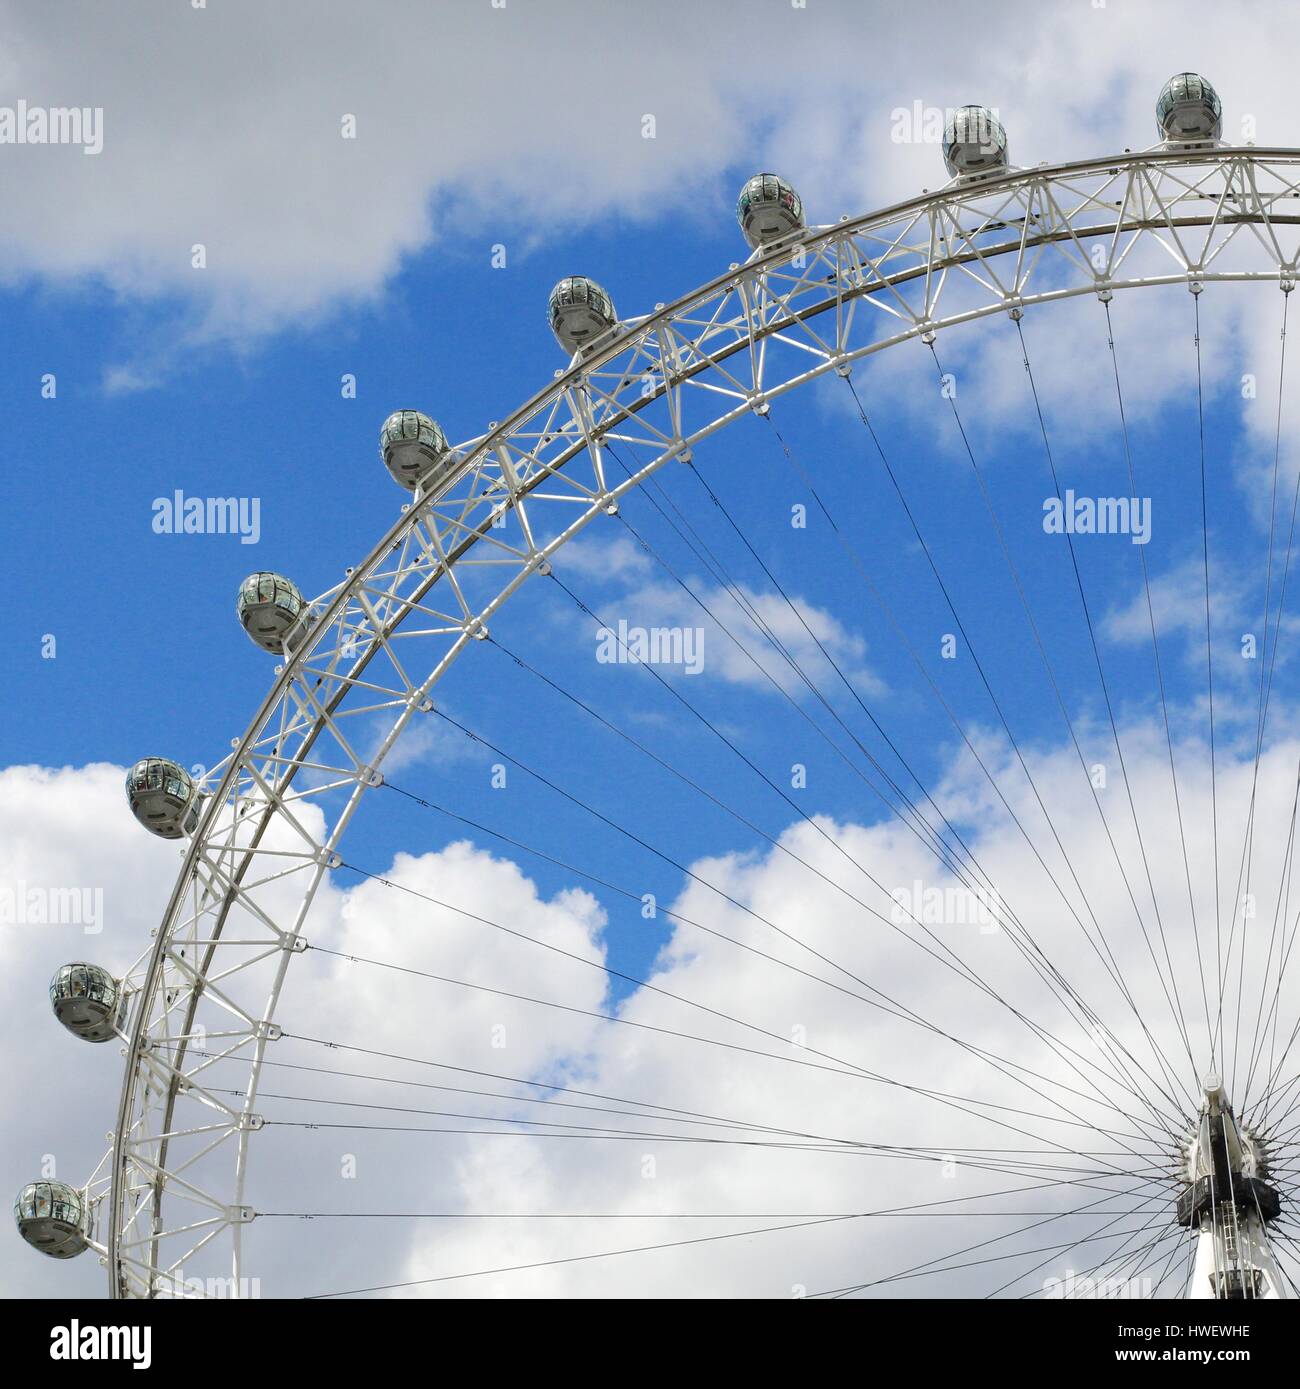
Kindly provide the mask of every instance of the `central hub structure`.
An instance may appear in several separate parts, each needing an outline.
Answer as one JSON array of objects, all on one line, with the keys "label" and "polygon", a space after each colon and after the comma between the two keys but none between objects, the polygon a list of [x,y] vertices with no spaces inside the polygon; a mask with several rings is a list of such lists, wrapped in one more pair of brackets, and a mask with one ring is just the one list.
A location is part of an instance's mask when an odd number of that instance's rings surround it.
[{"label": "central hub structure", "polygon": [[1265,1151],[1260,1139],[1238,1124],[1218,1075],[1206,1077],[1197,1130],[1187,1146],[1186,1185],[1177,1202],[1177,1222],[1198,1232],[1196,1254],[1188,1297],[1192,1299],[1279,1299],[1285,1296],[1282,1279],[1268,1244],[1267,1228],[1281,1214],[1278,1191],[1269,1184]]}]

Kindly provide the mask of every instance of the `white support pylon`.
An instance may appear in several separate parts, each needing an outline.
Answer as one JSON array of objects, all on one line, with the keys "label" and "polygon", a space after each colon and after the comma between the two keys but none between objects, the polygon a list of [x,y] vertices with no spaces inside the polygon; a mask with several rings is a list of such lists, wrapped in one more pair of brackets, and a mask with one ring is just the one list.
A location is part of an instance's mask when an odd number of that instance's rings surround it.
[{"label": "white support pylon", "polygon": [[1195,1254],[1187,1298],[1197,1300],[1274,1300],[1286,1297],[1285,1284],[1270,1247],[1267,1228],[1278,1212],[1278,1195],[1266,1181],[1267,1169],[1259,1140],[1238,1125],[1218,1075],[1205,1079],[1197,1134],[1189,1144],[1186,1173],[1188,1184],[1178,1202],[1178,1220],[1197,1231]]}]

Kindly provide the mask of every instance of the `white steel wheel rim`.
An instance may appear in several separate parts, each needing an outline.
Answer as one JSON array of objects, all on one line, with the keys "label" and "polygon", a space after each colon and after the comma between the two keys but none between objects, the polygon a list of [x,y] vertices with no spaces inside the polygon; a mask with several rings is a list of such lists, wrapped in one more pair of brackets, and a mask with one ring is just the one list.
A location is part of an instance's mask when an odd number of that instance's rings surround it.
[{"label": "white steel wheel rim", "polygon": [[[233,1280],[240,1278],[247,1167],[261,1068],[290,958],[301,948],[309,907],[365,790],[379,784],[383,760],[454,661],[525,581],[622,497],[727,424],[825,374],[917,337],[997,314],[1084,295],[1164,285],[1224,282],[1294,283],[1300,230],[1287,256],[1278,230],[1300,227],[1300,150],[1162,149],[955,182],[942,190],[835,226],[810,229],[638,321],[572,364],[504,422],[455,448],[459,463],[432,493],[417,498],[346,581],[312,602],[313,631],[285,662],[258,713],[223,763],[152,945],[125,977],[137,999],[112,1147],[88,1185],[90,1200],[108,1207],[90,1241],[107,1262],[111,1296],[154,1297],[189,1257],[231,1233]],[[245,967],[228,964],[221,932],[235,903],[257,914],[247,875],[263,865],[265,832],[293,818],[294,782],[322,743],[332,744],[346,801],[326,836],[293,855],[307,882],[291,921],[265,921],[267,953],[279,953],[261,1006],[225,997],[226,1029],[202,1029],[248,1063],[244,1102],[238,1109],[202,1092],[202,1064],[188,1058],[197,1018]],[[395,716],[376,753],[363,765],[340,736],[349,695],[380,700]],[[224,1195],[190,1182],[172,1160],[182,1139],[234,1149],[233,1179]],[[434,617],[440,653],[423,678],[407,676],[393,649],[412,614]],[[486,604],[470,604],[458,576],[486,542],[514,572]],[[604,440],[657,449],[654,457],[616,483],[606,474]],[[1124,265],[1154,240],[1173,260],[1166,274],[1126,275]],[[883,309],[894,331],[870,337],[858,327],[868,304]],[[541,512],[577,505],[577,517],[548,534]],[[944,311],[955,275],[977,301]],[[1039,267],[1051,251],[1066,282],[1043,285]],[[694,427],[688,419],[700,398],[726,406]],[[170,1211],[183,1199],[199,1209],[169,1227]],[[393,686],[365,676],[382,655]],[[1084,245],[1109,247],[1097,266]],[[197,1097],[202,1124],[185,1125]],[[446,590],[445,610],[423,602]],[[908,304],[903,291],[920,287],[920,304]],[[199,968],[182,952],[203,946]],[[1241,262],[1243,244],[1258,263]]]}]

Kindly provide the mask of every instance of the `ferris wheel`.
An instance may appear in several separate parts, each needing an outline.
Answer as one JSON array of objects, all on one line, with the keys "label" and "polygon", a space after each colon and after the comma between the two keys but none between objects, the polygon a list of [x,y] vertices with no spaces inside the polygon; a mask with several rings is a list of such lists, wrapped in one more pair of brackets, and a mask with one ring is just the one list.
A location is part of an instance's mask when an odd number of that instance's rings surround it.
[{"label": "ferris wheel", "polygon": [[[726,1025],[725,1037],[640,1021],[636,1044],[653,1049],[665,1036],[729,1050],[733,1066],[802,1065],[815,1083],[869,1085],[881,1100],[962,1115],[978,1144],[880,1143],[839,1111],[816,1130],[717,1096],[707,1111],[666,1094],[599,1094],[562,1075],[496,1076],[488,1094],[508,1107],[564,1105],[562,1120],[490,1116],[549,1137],[596,1111],[602,1136],[785,1149],[815,1191],[818,1162],[876,1160],[911,1172],[944,1161],[980,1176],[965,1194],[915,1198],[846,1211],[773,1212],[766,1222],[736,1215],[712,1240],[889,1218],[918,1229],[954,1221],[940,1252],[805,1286],[808,1297],[941,1291],[945,1274],[989,1295],[1061,1295],[1043,1277],[1081,1254],[1093,1281],[1121,1280],[1161,1297],[1272,1299],[1296,1294],[1300,1265],[1292,1231],[1300,1014],[1287,1013],[1295,804],[1267,821],[1252,782],[1247,823],[1216,823],[1213,907],[1196,898],[1201,867],[1181,840],[1189,903],[1161,916],[1137,807],[1097,809],[1108,834],[1128,810],[1140,852],[1077,868],[1013,731],[1009,699],[978,657],[953,571],[915,506],[914,471],[893,454],[869,371],[919,341],[943,384],[942,347],[962,325],[1009,321],[1036,410],[1040,463],[1053,449],[1035,370],[1034,328],[1074,300],[1104,314],[1130,476],[1134,459],[1110,314],[1119,290],[1190,290],[1184,330],[1200,371],[1202,295],[1221,285],[1277,286],[1283,373],[1286,311],[1300,258],[1300,151],[1225,144],[1219,97],[1206,79],[1182,72],[1158,96],[1158,145],[1101,158],[1018,169],[995,113],[972,105],[952,113],[943,136],[946,185],[867,215],[814,226],[789,182],[761,172],[741,189],[736,215],[751,253],[700,288],[639,317],[621,319],[607,290],[583,275],[560,280],[549,298],[549,323],[569,363],[507,418],[456,444],[428,414],[404,408],[382,423],[380,456],[411,499],[371,551],[315,599],[279,573],[255,572],[238,589],[236,614],[252,641],[276,661],[270,691],[226,757],[199,775],[169,757],[145,757],[126,776],[128,806],[145,830],[178,843],[184,857],[160,925],[133,964],[64,964],[49,987],[55,1017],[81,1040],[121,1044],[126,1062],[108,1152],[83,1186],[37,1180],[19,1193],[14,1212],[21,1237],[48,1257],[100,1256],[113,1298],[195,1296],[206,1274],[239,1296],[251,1231],[277,1215],[259,1205],[257,1152],[290,1096],[266,1094],[275,1065],[327,1074],[340,1057],[377,1066],[379,1050],[295,1030],[281,1015],[305,956],[357,957],[312,937],[312,903],[344,869],[343,836],[371,793],[428,804],[384,775],[400,739],[437,720],[675,868],[692,891],[721,895],[743,938],[678,909],[669,918],[886,1018],[899,1036],[940,1037],[967,1070],[898,1079],[900,1058],[791,1045],[739,996],[666,997]],[[532,713],[512,740],[458,723],[438,695],[452,667],[498,646],[516,673],[567,691],[503,641],[496,625],[510,599],[545,582],[658,686],[675,718],[697,721],[734,761],[737,785],[719,792],[574,695],[567,702],[743,826],[745,843],[790,859],[866,929],[887,933],[944,1000],[966,992],[1014,1019],[1024,1047],[1011,1057],[963,1029],[959,1012],[901,1001],[847,958],[830,956],[807,920],[731,895],[703,868],[668,857],[635,825],[635,806],[595,805],[536,769],[527,752]],[[1073,930],[1050,939],[981,855],[978,828],[962,832],[786,591],[700,465],[724,427],[763,429],[853,583],[883,602],[869,543],[796,443],[786,400],[824,381],[895,499],[920,574],[971,658],[1008,748],[996,754],[954,706],[902,621],[897,658],[915,665],[996,815],[1015,827]],[[718,582],[733,628],[711,613],[738,652],[862,783],[863,804],[987,913],[998,960],[935,933],[919,899],[900,896],[746,751],[746,735],[710,719],[604,616],[600,592],[566,570],[567,547],[595,526],[619,527],[650,566],[699,599],[629,513],[641,497]],[[1219,921],[1219,835],[1285,839],[1278,889],[1254,888],[1273,933]],[[1284,621],[1286,579],[1272,530],[1271,516],[1255,781]],[[719,521],[785,602],[779,622],[699,535],[706,519]],[[1088,896],[1100,871],[1115,874],[1134,903],[1136,966]],[[1171,798],[1158,814],[1166,832],[1192,803],[1166,705]],[[752,802],[763,796],[800,829],[798,841],[765,832]],[[969,413],[944,393],[986,503]],[[639,892],[586,871],[578,852],[558,866],[635,903]],[[592,1260],[692,1244],[686,1236],[573,1256]],[[1015,582],[1034,640],[1023,660],[1048,663],[1027,587]],[[997,1200],[1012,1190],[1069,1202],[1026,1213]],[[993,508],[988,565],[1015,564]],[[1090,615],[1087,675],[1111,698]],[[528,854],[527,827],[478,827]],[[1031,1003],[1006,998],[1012,969],[1034,983]],[[691,474],[691,503],[678,506],[665,479]],[[1214,779],[1214,664],[1207,634],[1211,764]],[[1166,678],[1148,581],[1155,679]],[[1077,981],[1090,970],[1113,995],[1104,1004]],[[1197,374],[1202,500],[1207,425]],[[795,652],[811,643],[824,659],[815,676]],[[995,1220],[993,1233],[970,1233],[976,1214]],[[1206,522],[1205,603],[1209,623],[1211,583]]]}]

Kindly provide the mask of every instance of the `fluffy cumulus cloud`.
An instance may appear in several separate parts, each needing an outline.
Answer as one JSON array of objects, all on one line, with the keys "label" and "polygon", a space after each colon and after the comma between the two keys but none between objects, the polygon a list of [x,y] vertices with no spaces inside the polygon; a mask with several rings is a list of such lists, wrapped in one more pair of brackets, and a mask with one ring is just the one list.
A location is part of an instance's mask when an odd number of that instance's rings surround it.
[{"label": "fluffy cumulus cloud", "polygon": [[[0,954],[9,984],[2,1050],[9,1063],[0,1072],[0,1160],[12,1195],[29,1179],[51,1175],[80,1185],[102,1156],[106,1131],[113,1125],[122,1071],[116,1043],[87,1047],[59,1030],[50,1013],[46,988],[57,965],[74,960],[102,961],[123,972],[146,950],[181,862],[176,846],[142,833],[126,810],[123,793],[124,768],[100,764],[78,769],[6,768],[2,774],[0,853]],[[3,1240],[4,1291],[55,1295],[73,1290],[99,1293],[103,1275],[82,1260],[61,1279],[53,1260],[19,1261],[17,1240]]]},{"label": "fluffy cumulus cloud", "polygon": [[[935,797],[971,849],[985,892],[969,893],[897,819],[870,825],[799,819],[779,843],[695,861],[678,897],[652,917],[580,882],[544,894],[521,865],[468,841],[393,861],[383,881],[326,885],[306,929],[314,949],[296,961],[278,1017],[290,1035],[269,1050],[258,1107],[272,1123],[255,1138],[247,1270],[264,1294],[381,1289],[393,1295],[786,1296],[864,1285],[867,1293],[1043,1292],[1046,1280],[1089,1271],[1167,1237],[1120,1274],[1152,1277],[1180,1254],[1158,1176],[1188,1113],[1216,1014],[1215,930],[1235,992],[1243,937],[1242,1038],[1225,1070],[1243,1093],[1255,1036],[1266,1038],[1249,1087],[1258,1096],[1266,1071],[1292,1075],[1300,989],[1293,969],[1277,970],[1295,921],[1273,915],[1286,894],[1287,833],[1300,746],[1281,738],[1260,763],[1221,753],[1212,789],[1206,748],[1190,733],[1176,743],[1187,854],[1175,823],[1163,731],[1136,724],[1121,729],[1143,844],[1115,787],[1094,802],[1072,749],[1040,750],[1025,773],[991,734],[978,745],[1006,805],[971,760],[954,761]],[[120,806],[120,768],[11,769],[3,777],[0,885],[102,887],[105,928],[10,921],[0,938],[10,983],[3,1052],[26,1061],[5,1071],[3,1165],[13,1188],[52,1161],[59,1176],[79,1181],[99,1157],[121,1074],[116,1047],[87,1048],[61,1033],[48,1015],[43,984],[60,959],[88,956],[121,968],[143,948],[169,889],[176,850],[141,833]],[[5,1287],[94,1293],[102,1274],[87,1260],[56,1266],[9,1239],[0,1251]],[[631,929],[655,932],[654,962],[634,978],[617,975]],[[1017,941],[1095,1011],[1086,1022],[1028,962]],[[1241,880],[1242,833],[1253,791],[1260,829]],[[1215,794],[1221,828],[1218,920],[1209,803]],[[622,955],[606,940],[616,922],[625,935]]]},{"label": "fluffy cumulus cloud", "polygon": [[[1169,72],[1187,66],[1211,73],[1225,100],[1225,138],[1268,145],[1294,139],[1283,36],[1297,21],[1285,3],[1203,14],[1191,34],[1179,5],[999,5],[996,19],[953,5],[957,22],[917,27],[905,9],[886,9],[866,24],[859,5],[823,0],[806,7],[662,4],[432,6],[405,0],[362,8],[344,1],[138,6],[149,45],[92,0],[59,0],[42,8],[0,3],[5,101],[103,108],[103,150],[0,145],[14,194],[0,210],[0,278],[77,294],[108,289],[121,311],[105,350],[105,384],[117,389],[158,383],[194,347],[246,350],[276,331],[382,300],[404,264],[433,251],[453,258],[500,241],[522,254],[556,231],[639,223],[684,239],[729,217],[735,168],[776,167],[800,186],[811,220],[828,223],[942,183],[935,113],[970,100],[995,106],[1009,130],[1011,159],[1026,166],[1149,144],[1155,94]],[[1204,296],[1204,374],[1208,396],[1232,401],[1246,375],[1257,387],[1241,404],[1236,463],[1259,517],[1266,520],[1271,474],[1280,295],[1247,289]],[[1054,444],[1064,465],[1089,467],[1118,429],[1103,315],[1091,297],[1030,316],[1024,325]],[[1195,373],[1189,295],[1173,289],[1121,297],[1113,310],[1130,423],[1139,428],[1188,395]],[[939,347],[976,449],[986,458],[1010,427],[1036,460],[1036,420],[1010,323],[946,335]],[[877,358],[859,377],[869,409],[885,405],[963,460],[951,421],[935,406],[935,363],[921,346]],[[1290,393],[1283,410],[1283,497],[1290,497],[1300,407]],[[752,54],[781,54],[755,78]],[[1147,272],[1173,264],[1154,247]]]},{"label": "fluffy cumulus cloud", "polygon": [[[1295,19],[1283,3],[1202,16],[1192,35],[1177,4],[1052,7],[1013,3],[977,24],[966,7],[951,6],[962,22],[917,26],[902,8],[871,16],[849,2],[767,6],[611,3],[430,6],[411,0],[361,7],[340,1],[137,6],[137,29],[90,0],[59,0],[38,10],[13,2],[2,5],[4,91],[33,105],[103,108],[103,151],[5,146],[15,195],[0,213],[5,275],[62,285],[98,280],[130,302],[157,301],[176,314],[173,336],[246,335],[376,296],[408,255],[489,232],[522,246],[554,229],[618,216],[648,223],[671,217],[685,236],[694,218],[725,216],[733,189],[719,186],[718,171],[738,163],[778,166],[799,182],[815,220],[830,221],[942,181],[932,110],[979,100],[997,108],[1010,131],[1012,156],[1025,165],[1149,143],[1155,94],[1168,72],[1186,65],[1210,70],[1227,100],[1229,137],[1285,140],[1292,115],[1280,36]],[[206,247],[207,271],[192,270],[193,246]],[[1070,80],[1060,79],[1060,54],[1070,54]]]},{"label": "fluffy cumulus cloud", "polygon": [[[1214,929],[1229,933],[1230,901],[1216,924],[1204,748],[1192,739],[1176,747],[1190,834],[1187,850],[1200,917],[1195,933],[1188,915],[1184,856],[1172,821],[1165,747],[1155,728],[1123,730],[1160,916],[1145,888],[1136,838],[1114,798],[1099,813],[1067,751],[1032,760],[1034,779],[1069,854],[1072,872],[1057,858],[1029,787],[1007,757],[989,763],[1052,872],[1038,865],[1008,815],[990,813],[987,787],[971,766],[955,765],[942,801],[955,822],[984,824],[970,843],[990,881],[1007,889],[997,906],[970,903],[899,826],[793,825],[778,852],[694,864],[700,877],[673,906],[681,916],[651,982],[677,998],[639,989],[620,1006],[620,1018],[707,1035],[738,1050],[658,1037],[628,1040],[614,1024],[575,1074],[584,1090],[782,1131],[768,1140],[806,1145],[790,1151],[743,1142],[552,1145],[527,1164],[485,1138],[457,1175],[468,1201],[612,1212],[733,1212],[766,1219],[698,1222],[650,1221],[459,1227],[417,1236],[400,1277],[408,1295],[469,1292],[593,1295],[787,1295],[867,1284],[876,1292],[1042,1291],[1047,1280],[1102,1267],[1120,1246],[1097,1239],[1108,1219],[1125,1233],[1149,1226],[1130,1251],[1158,1235],[1168,1188],[1142,1184],[1169,1145],[1140,1096],[1177,1116],[1195,1085],[1182,1035],[1203,1069],[1214,1011]],[[1015,921],[1102,1017],[1127,1059],[1106,1076],[1100,1053],[1017,956],[1005,930],[991,930],[980,910]],[[1260,904],[1251,917],[1245,998],[1258,998],[1286,836],[1260,842],[1249,875]],[[929,1214],[839,1222],[594,1260],[583,1255],[833,1215],[924,1206]],[[1264,761],[1258,785],[1261,806],[1291,804],[1298,747],[1286,743]],[[1246,761],[1218,769],[1223,823],[1242,827],[1255,768]],[[1169,1238],[1123,1272],[1155,1278],[1178,1248]],[[1293,976],[1283,975],[1279,1057],[1300,1003]],[[1011,1174],[991,1153],[1010,1149],[1042,1167]],[[883,905],[867,874],[895,894],[885,922],[859,904]],[[1011,1001],[1061,1045],[1039,1040],[999,1000]],[[535,1263],[546,1266],[466,1281],[452,1275]],[[1209,1020],[1198,977],[1197,939],[1209,963]],[[826,1140],[881,1146],[869,1154],[822,1151]],[[984,995],[944,962],[966,964],[993,992]],[[1236,871],[1241,841],[1224,842],[1225,877]],[[1140,1014],[1126,1005],[1106,960],[1140,1001]],[[1244,1052],[1235,1073],[1241,1088],[1250,1064]],[[717,1128],[712,1138],[759,1137]],[[642,1120],[661,1135],[683,1129]],[[728,1016],[702,1015],[703,1002]]]}]

